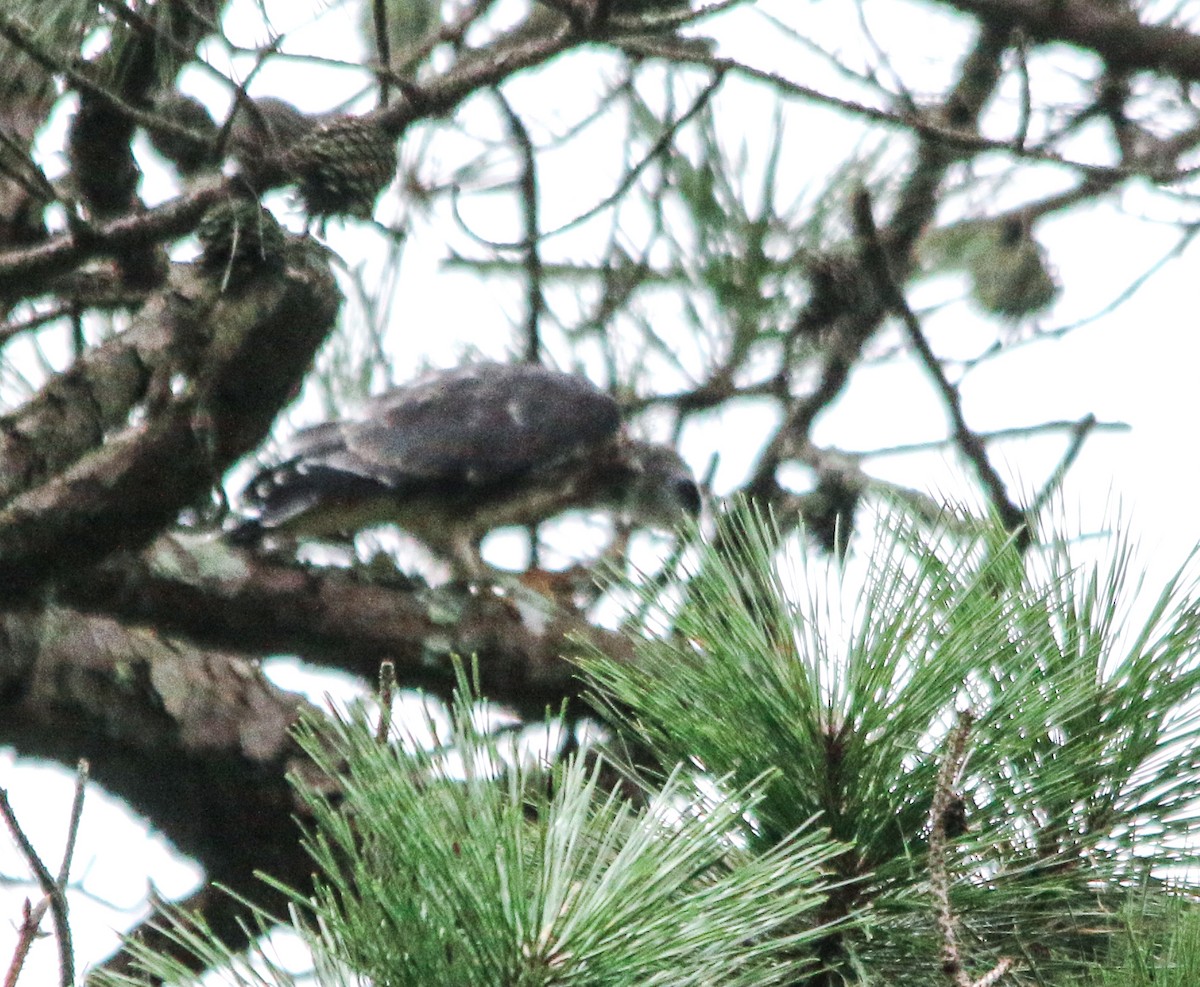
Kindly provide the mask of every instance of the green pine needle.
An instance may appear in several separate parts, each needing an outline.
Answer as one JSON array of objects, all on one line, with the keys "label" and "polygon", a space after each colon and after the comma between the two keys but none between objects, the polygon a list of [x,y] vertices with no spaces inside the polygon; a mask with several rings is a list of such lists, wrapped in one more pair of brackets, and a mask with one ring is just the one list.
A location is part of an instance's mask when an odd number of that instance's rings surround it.
[{"label": "green pine needle", "polygon": [[[816,916],[831,886],[827,876],[837,848],[822,836],[800,829],[763,854],[746,851],[748,826],[764,778],[721,796],[703,795],[682,771],[675,772],[641,809],[599,786],[600,766],[574,756],[550,767],[480,731],[473,719],[473,694],[462,676],[449,731],[430,752],[407,737],[411,755],[379,743],[361,709],[334,724],[312,717],[301,727],[300,739],[319,767],[343,781],[335,800],[305,792],[317,823],[306,841],[318,871],[312,899],[290,891],[294,904],[291,922],[314,954],[320,984],[364,981],[377,985],[502,984],[512,985],[751,985],[788,983],[818,966],[814,943],[829,930]],[[224,955],[207,929],[177,919],[171,934],[239,984],[257,984],[255,965]],[[139,950],[140,962],[152,971],[180,974],[179,968]],[[111,985],[137,982],[109,977]]]},{"label": "green pine needle", "polygon": [[957,783],[967,827],[953,845],[953,898],[983,971],[998,953],[1039,956],[1042,968],[1080,961],[1095,947],[1095,933],[1112,928],[1109,903],[1153,863],[1183,869],[1193,862],[1200,774],[1200,618],[1194,585],[1182,575],[1171,581],[1139,624],[1128,609],[1148,596],[1134,581],[1130,543],[1116,536],[1110,561],[1077,565],[1067,542],[1046,540],[1023,559],[1000,528],[982,530],[974,539],[927,533],[898,513],[879,518],[877,544],[855,572],[809,556],[768,521],[743,506],[721,519],[716,539],[693,545],[684,599],[667,636],[638,643],[638,661],[617,663],[597,655],[583,663],[609,718],[647,743],[666,766],[685,758],[735,787],[770,772],[756,811],[760,846],[813,817],[850,850],[839,859],[838,875],[851,883],[838,901],[870,909],[871,940],[844,939],[843,960],[871,961],[889,983],[926,982],[940,960],[926,883],[930,807],[945,734],[960,709],[975,713],[963,777]]}]

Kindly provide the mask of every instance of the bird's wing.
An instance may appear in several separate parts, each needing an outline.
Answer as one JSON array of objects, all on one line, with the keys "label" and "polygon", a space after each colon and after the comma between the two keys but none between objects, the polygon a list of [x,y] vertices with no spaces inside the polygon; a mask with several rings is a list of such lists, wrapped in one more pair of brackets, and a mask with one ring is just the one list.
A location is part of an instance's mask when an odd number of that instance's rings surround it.
[{"label": "bird's wing", "polygon": [[256,512],[263,527],[280,527],[325,504],[347,505],[427,493],[455,495],[505,484],[588,453],[616,437],[620,429],[619,409],[613,399],[583,378],[532,365],[481,364],[434,375],[385,393],[366,404],[355,419],[322,423],[296,433],[279,463],[263,470],[248,483],[241,500]]},{"label": "bird's wing", "polygon": [[380,396],[371,403],[363,420],[345,423],[342,430],[343,447],[323,459],[398,489],[461,483],[479,487],[503,483],[545,467],[588,453],[614,438],[620,429],[620,413],[615,401],[584,378],[533,365],[482,364],[440,374]]},{"label": "bird's wing", "polygon": [[389,493],[387,486],[370,475],[369,467],[346,449],[344,441],[344,425],[340,422],[327,422],[302,431],[292,438],[287,459],[263,469],[252,478],[242,492],[241,502],[254,516],[245,524],[247,540],[257,540],[263,530],[282,527],[325,504],[365,502]]}]

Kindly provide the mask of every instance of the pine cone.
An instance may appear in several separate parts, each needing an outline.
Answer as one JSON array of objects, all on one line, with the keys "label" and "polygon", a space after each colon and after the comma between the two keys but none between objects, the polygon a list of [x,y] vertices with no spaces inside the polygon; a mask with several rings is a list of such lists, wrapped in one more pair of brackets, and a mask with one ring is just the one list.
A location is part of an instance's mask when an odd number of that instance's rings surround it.
[{"label": "pine cone", "polygon": [[1042,311],[1053,303],[1061,290],[1051,271],[1043,250],[1024,224],[1013,222],[998,232],[995,243],[981,249],[972,257],[969,268],[973,297],[982,308],[993,314],[1007,318],[1016,319]]},{"label": "pine cone", "polygon": [[824,551],[842,558],[847,554],[854,529],[854,517],[863,492],[860,484],[836,470],[823,471],[816,487],[804,502],[803,513],[806,528]]},{"label": "pine cone", "polygon": [[371,217],[379,194],[393,178],[398,166],[395,138],[377,124],[361,117],[339,116],[322,123],[310,135],[293,145],[284,155],[283,164],[288,176],[297,182],[307,212],[312,216],[348,215],[366,219]]},{"label": "pine cone", "polygon": [[819,332],[841,319],[860,316],[876,311],[882,305],[875,282],[864,272],[861,261],[852,254],[830,251],[810,254],[804,261],[809,282],[810,296],[798,328],[801,334]]},{"label": "pine cone", "polygon": [[285,244],[285,234],[270,212],[253,199],[229,199],[216,204],[206,211],[195,231],[202,248],[201,262],[205,267],[231,279],[238,279],[265,268],[278,268],[282,263]]},{"label": "pine cone", "polygon": [[955,793],[948,802],[941,820],[947,839],[956,839],[970,831],[966,800],[960,795]]}]

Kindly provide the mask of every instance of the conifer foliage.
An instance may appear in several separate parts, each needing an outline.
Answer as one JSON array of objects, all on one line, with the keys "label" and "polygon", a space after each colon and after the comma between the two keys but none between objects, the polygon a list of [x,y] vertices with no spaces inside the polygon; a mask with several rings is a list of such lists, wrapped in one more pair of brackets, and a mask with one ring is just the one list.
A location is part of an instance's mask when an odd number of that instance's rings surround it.
[{"label": "conifer foliage", "polygon": [[[902,516],[883,516],[874,550],[858,569],[778,551],[779,531],[750,513],[733,513],[714,542],[700,547],[670,636],[645,639],[633,664],[596,657],[586,665],[611,713],[651,745],[663,765],[684,759],[736,785],[771,771],[758,804],[754,846],[765,849],[803,820],[815,819],[847,849],[834,862],[839,888],[828,898],[826,916],[862,911],[862,925],[836,933],[825,943],[824,958],[852,982],[929,984],[948,966],[946,935],[934,924],[936,884],[948,877],[950,906],[963,962],[981,975],[1015,959],[1031,982],[1055,983],[1097,958],[1114,929],[1129,888],[1185,875],[1195,856],[1200,617],[1193,583],[1181,574],[1154,597],[1136,587],[1130,543],[1116,535],[1107,561],[1080,562],[1066,540],[1045,538],[1025,557],[995,528],[969,538],[925,531]],[[955,723],[963,723],[961,764],[940,794],[938,779]],[[929,839],[934,824],[949,838],[941,860]]]},{"label": "conifer foliage", "polygon": [[[313,951],[322,984],[354,983],[359,976],[374,984],[522,984],[637,985],[650,983],[751,985],[789,983],[813,964],[811,944],[823,934],[818,914],[828,891],[830,862],[837,850],[818,826],[802,826],[765,852],[748,852],[749,830],[762,779],[718,796],[703,794],[688,771],[678,770],[637,806],[599,784],[602,764],[574,755],[553,764],[477,727],[474,691],[462,675],[448,728],[429,718],[423,726],[433,743],[421,748],[410,733],[403,752],[380,740],[361,708],[332,723],[314,716],[302,728],[302,744],[327,776],[339,778],[336,797],[305,791],[318,823],[307,844],[319,874],[312,897],[293,892],[292,925]],[[181,919],[173,934],[241,984],[278,983],[282,972],[262,956],[266,976],[229,954],[188,919]],[[186,973],[185,967],[141,951],[147,972],[167,978]],[[138,979],[102,978],[104,985],[141,983]]]},{"label": "conifer foliage", "polygon": [[[306,718],[300,739],[327,781],[302,791],[317,823],[306,841],[318,874],[313,894],[291,890],[291,925],[309,946],[320,984],[879,984],[1102,983],[1106,963],[1146,982],[1191,968],[1198,954],[1188,868],[1195,862],[1200,611],[1186,575],[1172,580],[1157,597],[1134,592],[1132,551],[1119,536],[1107,560],[1080,562],[1066,540],[1045,538],[1024,554],[996,527],[966,537],[888,513],[877,519],[876,548],[860,562],[813,558],[752,510],[723,517],[716,539],[693,539],[682,599],[671,605],[642,588],[646,612],[669,616],[670,633],[639,633],[633,662],[594,655],[583,663],[615,749],[652,751],[612,787],[609,755],[593,751],[549,759],[546,744],[562,723],[537,737],[485,730],[477,690],[463,672],[450,714],[385,743],[363,708],[332,719]],[[293,983],[261,947],[257,963],[236,958],[201,927],[180,917],[170,934],[237,984]],[[187,967],[141,948],[138,961],[155,977],[183,977]],[[110,976],[98,982],[112,987],[142,982]]]}]

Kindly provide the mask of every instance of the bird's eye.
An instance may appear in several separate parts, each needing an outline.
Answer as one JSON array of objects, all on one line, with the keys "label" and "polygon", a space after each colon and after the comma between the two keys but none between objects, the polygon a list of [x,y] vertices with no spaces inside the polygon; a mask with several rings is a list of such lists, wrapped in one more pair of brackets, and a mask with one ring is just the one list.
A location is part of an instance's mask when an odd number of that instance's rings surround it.
[{"label": "bird's eye", "polygon": [[701,512],[701,497],[699,489],[695,481],[690,478],[678,478],[674,483],[674,494],[677,501],[688,515],[696,518]]}]

